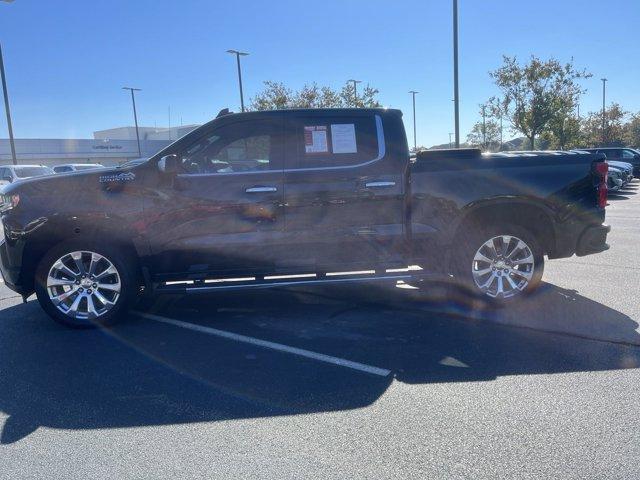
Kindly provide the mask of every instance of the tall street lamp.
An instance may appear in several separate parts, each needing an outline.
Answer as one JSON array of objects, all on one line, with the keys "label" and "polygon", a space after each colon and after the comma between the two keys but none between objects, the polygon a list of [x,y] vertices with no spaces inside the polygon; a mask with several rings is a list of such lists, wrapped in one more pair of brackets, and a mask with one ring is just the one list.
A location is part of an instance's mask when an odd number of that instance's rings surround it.
[{"label": "tall street lamp", "polygon": [[459,84],[458,61],[458,0],[453,0],[453,47],[454,79],[454,103],[455,133],[455,142],[456,148],[460,148],[460,138],[459,115]]},{"label": "tall street lamp", "polygon": [[8,131],[9,135],[12,158],[13,165],[17,165],[17,161],[15,145],[12,124],[7,86],[1,44],[0,46],[0,72],[1,78],[4,97],[5,109],[7,120]]},{"label": "tall street lamp", "polygon": [[486,105],[482,105],[482,114],[483,124],[482,130],[483,140],[483,144],[485,149],[487,148],[486,131]]},{"label": "tall street lamp", "polygon": [[420,92],[414,91],[410,91],[408,92],[412,95],[413,111],[413,125],[414,147],[414,151],[417,150],[416,129],[416,110],[415,95]]},{"label": "tall street lamp", "polygon": [[602,101],[602,141],[603,147],[606,143],[606,82],[609,80],[606,78],[602,78],[601,80],[603,84]]},{"label": "tall street lamp", "polygon": [[452,148],[452,138],[453,132],[451,132],[447,135],[449,135],[449,148]]},{"label": "tall street lamp", "polygon": [[237,63],[237,67],[239,86],[241,106],[241,111],[244,112],[245,110],[243,92],[242,76],[241,71],[240,56],[249,56],[249,53],[243,52],[236,50],[231,49],[226,52],[236,56]]},{"label": "tall street lamp", "polygon": [[354,91],[354,107],[357,106],[357,98],[358,100],[357,91],[357,84],[362,83],[362,81],[353,79],[349,79],[348,82],[352,82]]},{"label": "tall street lamp", "polygon": [[125,90],[129,90],[131,93],[134,117],[136,133],[137,143],[139,158],[142,157],[141,150],[139,132],[138,122],[137,117],[137,113],[134,92],[142,90],[138,88],[126,87],[121,87]]}]

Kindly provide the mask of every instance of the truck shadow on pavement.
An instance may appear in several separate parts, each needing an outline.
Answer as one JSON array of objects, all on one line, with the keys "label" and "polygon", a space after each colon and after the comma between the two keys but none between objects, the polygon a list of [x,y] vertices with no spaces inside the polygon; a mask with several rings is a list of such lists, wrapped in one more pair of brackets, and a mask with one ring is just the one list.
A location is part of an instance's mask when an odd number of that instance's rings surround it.
[{"label": "truck shadow on pavement", "polygon": [[[249,294],[165,299],[150,309],[161,315],[391,370],[388,376],[374,375],[133,316],[110,331],[73,331],[52,323],[33,302],[4,309],[0,323],[0,411],[8,415],[0,435],[0,443],[10,445],[42,427],[62,429],[124,428],[339,411],[365,407],[379,399],[394,380],[412,384],[490,381],[502,376],[586,372],[640,367],[640,349],[632,345],[577,338],[568,334],[549,334],[535,329],[552,330],[563,322],[582,322],[585,332],[601,322],[609,337],[639,345],[638,324],[622,313],[569,291],[547,284],[540,294],[511,313],[498,312],[490,322],[471,312],[463,319],[465,308],[433,286],[416,290],[409,288],[324,289],[259,292]],[[495,322],[521,325],[527,328],[500,325]]]}]

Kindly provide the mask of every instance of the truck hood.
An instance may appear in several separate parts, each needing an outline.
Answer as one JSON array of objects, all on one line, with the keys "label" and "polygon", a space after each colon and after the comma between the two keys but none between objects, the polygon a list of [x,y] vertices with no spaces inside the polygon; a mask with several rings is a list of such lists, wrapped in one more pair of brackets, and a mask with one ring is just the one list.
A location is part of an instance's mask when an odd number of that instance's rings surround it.
[{"label": "truck hood", "polygon": [[81,171],[38,177],[27,178],[8,185],[2,188],[2,193],[6,195],[16,194],[34,197],[44,197],[52,195],[58,196],[67,192],[72,192],[78,189],[85,190],[99,190],[110,184],[114,184],[127,183],[136,179],[136,173],[132,169],[110,168]]}]

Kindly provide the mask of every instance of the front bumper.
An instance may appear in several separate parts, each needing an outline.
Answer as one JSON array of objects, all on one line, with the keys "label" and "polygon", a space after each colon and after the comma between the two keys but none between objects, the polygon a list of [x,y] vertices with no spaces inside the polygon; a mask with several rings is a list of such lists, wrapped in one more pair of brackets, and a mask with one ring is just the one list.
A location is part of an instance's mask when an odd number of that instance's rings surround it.
[{"label": "front bumper", "polygon": [[5,239],[0,239],[0,274],[2,277],[6,286],[12,290],[22,295],[26,295],[30,294],[32,289],[23,286],[20,281],[21,269],[19,266],[15,266],[11,259],[11,253],[8,245]]},{"label": "front bumper", "polygon": [[607,250],[610,248],[606,241],[607,236],[611,229],[610,225],[598,225],[588,227],[584,230],[579,239],[576,248],[576,256],[582,256],[597,253]]}]

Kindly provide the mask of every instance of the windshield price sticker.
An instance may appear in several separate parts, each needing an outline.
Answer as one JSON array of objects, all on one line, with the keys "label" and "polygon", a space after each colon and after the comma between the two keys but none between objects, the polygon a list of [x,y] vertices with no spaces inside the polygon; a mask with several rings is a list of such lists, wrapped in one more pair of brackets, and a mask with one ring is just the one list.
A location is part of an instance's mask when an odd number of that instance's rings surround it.
[{"label": "windshield price sticker", "polygon": [[328,153],[329,151],[328,145],[327,126],[305,126],[304,129],[305,153],[310,154]]}]

